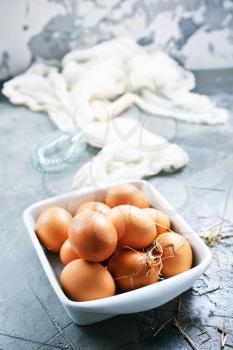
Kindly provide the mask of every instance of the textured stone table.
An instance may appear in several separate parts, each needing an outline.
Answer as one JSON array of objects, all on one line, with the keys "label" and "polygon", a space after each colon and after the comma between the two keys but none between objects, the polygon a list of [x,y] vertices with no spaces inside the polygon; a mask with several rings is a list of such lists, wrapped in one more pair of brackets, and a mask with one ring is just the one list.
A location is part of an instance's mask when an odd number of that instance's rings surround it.
[{"label": "textured stone table", "polygon": [[[146,125],[162,135],[181,145],[190,154],[190,162],[186,168],[172,175],[160,175],[150,180],[168,199],[183,216],[199,231],[204,224],[207,217],[214,221],[224,218],[223,228],[229,232],[222,234],[229,236],[212,248],[213,261],[206,274],[197,282],[193,288],[175,300],[154,310],[138,314],[124,315],[93,325],[80,327],[71,322],[53,291],[41,267],[22,221],[22,212],[29,204],[52,195],[60,188],[64,190],[69,188],[72,172],[63,180],[58,176],[44,177],[33,168],[31,160],[32,151],[54,127],[45,115],[34,113],[23,107],[12,106],[5,98],[1,96],[0,107],[0,283],[0,349],[15,350],[41,349],[45,350],[62,349],[99,350],[118,349],[190,349],[190,345],[171,321],[154,337],[156,330],[167,321],[177,316],[179,300],[181,300],[180,323],[187,323],[185,331],[192,339],[198,349],[220,349],[221,334],[217,328],[225,326],[229,331],[233,331],[233,289],[232,232],[231,228],[225,228],[228,219],[233,221],[233,127],[232,118],[227,126],[215,126],[193,125],[148,116]],[[208,92],[223,105],[233,110],[232,94],[233,87],[230,75],[227,71],[224,76],[224,82],[216,75],[212,81],[203,87],[203,74],[198,73],[199,90]],[[233,338],[230,334],[226,342],[232,346]]]}]

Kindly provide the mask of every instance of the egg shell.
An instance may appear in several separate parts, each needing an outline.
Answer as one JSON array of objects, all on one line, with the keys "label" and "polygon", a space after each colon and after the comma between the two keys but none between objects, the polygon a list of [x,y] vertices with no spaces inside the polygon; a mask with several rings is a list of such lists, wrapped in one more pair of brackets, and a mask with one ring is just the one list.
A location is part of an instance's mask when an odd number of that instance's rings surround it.
[{"label": "egg shell", "polygon": [[59,252],[61,247],[64,242],[68,237],[68,229],[73,217],[71,215],[67,210],[59,207],[52,207],[44,210],[42,212],[39,216],[36,222],[35,229],[36,233],[44,247],[49,250],[55,253]]},{"label": "egg shell", "polygon": [[63,265],[67,265],[70,262],[79,258],[80,258],[73,250],[70,244],[70,242],[68,238],[63,244],[60,250],[60,259],[63,264]]},{"label": "egg shell", "polygon": [[157,241],[161,246],[163,250],[162,259],[162,268],[161,272],[164,277],[171,277],[186,271],[192,267],[192,260],[193,260],[191,247],[188,241],[181,235],[174,232],[168,232],[162,234],[158,236]]},{"label": "egg shell", "polygon": [[114,278],[117,285],[122,291],[128,291],[143,287],[154,283],[158,281],[159,275],[159,267],[155,261],[149,260],[147,254],[142,252],[133,251],[129,249],[123,249],[117,251],[110,259],[108,264],[108,268],[110,272]]},{"label": "egg shell", "polygon": [[142,210],[149,215],[152,219],[156,225],[157,233],[157,235],[159,235],[165,232],[169,232],[171,227],[171,224],[169,216],[164,213],[160,210],[153,208],[146,208]]},{"label": "egg shell", "polygon": [[88,211],[84,211],[75,216],[69,228],[69,238],[72,248],[75,252],[79,256],[89,261],[96,262],[104,261],[112,255],[116,248],[117,244],[117,233],[115,228],[109,218],[99,213],[95,212]]},{"label": "egg shell", "polygon": [[61,274],[60,281],[62,287],[64,291],[71,300],[76,301],[86,301],[99,299],[115,295],[116,288],[115,287],[115,283],[110,273],[104,266],[99,263],[88,262],[83,259],[78,259],[71,262],[65,266]]},{"label": "egg shell", "polygon": [[137,188],[137,187],[130,184],[124,184],[120,185],[114,186],[107,190],[106,196],[105,198],[105,202],[108,206],[112,208],[116,206],[127,204],[129,205],[133,205],[139,208],[147,208],[149,207],[149,203],[143,192]]},{"label": "egg shell", "polygon": [[134,206],[128,205],[121,205],[113,208],[109,216],[109,218],[112,222],[116,229],[118,237],[118,246],[128,246],[135,249],[140,248],[144,248],[151,244],[154,240],[156,236],[156,228],[152,219],[145,213],[140,209]]},{"label": "egg shell", "polygon": [[86,210],[98,212],[104,215],[108,215],[110,213],[111,209],[110,207],[105,204],[101,202],[87,202],[82,205],[76,210],[76,214],[78,214],[83,211]]}]

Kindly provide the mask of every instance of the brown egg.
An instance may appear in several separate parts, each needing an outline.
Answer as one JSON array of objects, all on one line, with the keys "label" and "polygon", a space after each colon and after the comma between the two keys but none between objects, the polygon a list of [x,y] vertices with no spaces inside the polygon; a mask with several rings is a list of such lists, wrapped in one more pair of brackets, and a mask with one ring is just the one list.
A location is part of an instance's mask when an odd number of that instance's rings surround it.
[{"label": "brown egg", "polygon": [[117,233],[115,228],[112,223],[107,217],[102,214],[95,212],[84,211],[76,215],[73,220],[69,228],[69,238],[72,248],[78,255],[86,260],[94,262],[98,262],[103,261],[110,257],[116,249],[117,241]]},{"label": "brown egg", "polygon": [[116,252],[111,258],[108,264],[108,268],[114,279],[118,287],[123,291],[128,291],[149,285],[154,283],[158,281],[159,275],[159,266],[155,260],[148,257],[146,253],[134,251],[127,249],[123,249]]},{"label": "brown egg", "polygon": [[171,225],[169,217],[161,211],[157,209],[153,208],[147,208],[142,210],[149,215],[152,219],[156,225],[157,233],[157,235],[159,235],[170,230]]},{"label": "brown egg", "polygon": [[188,270],[192,267],[192,250],[190,245],[186,239],[181,235],[174,232],[168,232],[162,234],[158,236],[157,241],[161,246],[163,250],[162,259],[162,268],[161,272],[164,277],[171,277],[181,273]]},{"label": "brown egg", "polygon": [[68,229],[70,224],[72,220],[72,217],[70,213],[64,209],[59,207],[52,207],[42,211],[38,218],[36,222],[35,229],[36,233],[44,247],[49,250],[53,252],[58,253],[62,245],[68,236]]},{"label": "brown egg", "polygon": [[87,301],[99,299],[115,295],[115,284],[113,279],[110,273],[104,266],[99,263],[88,262],[82,259],[78,259],[71,262],[65,266],[62,272],[60,279],[61,285],[64,291],[71,300],[76,301]]},{"label": "brown egg", "polygon": [[110,207],[113,208],[113,207],[126,204],[133,205],[139,208],[148,208],[149,206],[148,200],[146,198],[143,192],[136,187],[130,184],[123,184],[121,185],[117,185],[108,189],[106,195],[105,199],[105,203]]},{"label": "brown egg", "polygon": [[63,264],[66,265],[70,262],[79,258],[80,258],[73,250],[70,244],[70,242],[68,238],[63,244],[60,251],[60,259]]},{"label": "brown egg", "polygon": [[82,205],[77,209],[76,214],[77,214],[83,211],[84,210],[86,210],[98,212],[104,215],[108,215],[110,213],[111,209],[105,204],[101,202],[88,202]]},{"label": "brown egg", "polygon": [[145,213],[140,209],[134,206],[128,205],[122,205],[112,209],[109,218],[112,222],[116,229],[119,241],[118,242],[118,246],[128,246],[132,248],[144,248],[151,244],[154,240],[156,236],[156,228],[152,219]]}]

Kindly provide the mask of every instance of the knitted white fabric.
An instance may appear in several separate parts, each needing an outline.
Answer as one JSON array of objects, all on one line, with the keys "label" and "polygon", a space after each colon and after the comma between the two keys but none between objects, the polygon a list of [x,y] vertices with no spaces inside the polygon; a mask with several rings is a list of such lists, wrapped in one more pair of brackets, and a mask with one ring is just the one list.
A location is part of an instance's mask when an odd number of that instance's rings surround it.
[{"label": "knitted white fabric", "polygon": [[84,129],[84,136],[91,145],[99,148],[103,148],[99,154],[79,169],[74,179],[73,187],[78,188],[89,185],[99,186],[103,183],[115,181],[138,179],[157,174],[161,171],[172,172],[185,166],[188,161],[188,155],[178,145],[169,143],[163,137],[154,134],[143,128],[141,124],[135,120],[127,118],[118,118],[108,122],[94,122]]},{"label": "knitted white fabric", "polygon": [[150,114],[173,118],[194,123],[208,123],[213,124],[226,122],[228,118],[228,111],[216,107],[207,96],[189,92],[195,87],[195,80],[193,74],[185,70],[166,54],[161,52],[148,53],[130,38],[118,38],[100,44],[88,49],[76,50],[66,55],[63,60],[61,69],[42,63],[36,63],[23,74],[5,83],[2,91],[14,104],[24,104],[34,111],[46,111],[59,129],[72,132],[78,127],[82,127],[92,121],[104,121],[114,118],[134,104]]},{"label": "knitted white fabric", "polygon": [[[15,104],[22,104],[28,106],[31,110],[47,112],[49,116],[59,129],[73,133],[81,129],[89,143],[104,149],[94,159],[83,166],[78,172],[74,180],[74,185],[78,187],[102,182],[143,177],[153,175],[163,170],[169,172],[182,167],[188,162],[188,156],[179,146],[170,144],[163,138],[145,130],[138,122],[132,128],[132,120],[125,118],[116,119],[118,124],[111,121],[133,105],[150,114],[173,118],[193,123],[207,123],[211,124],[224,123],[228,120],[228,111],[216,107],[209,97],[190,92],[195,86],[194,75],[181,67],[165,53],[159,52],[149,53],[130,38],[118,38],[100,44],[88,49],[76,50],[69,53],[64,57],[60,68],[43,63],[35,63],[23,74],[12,79],[4,84],[3,93]],[[121,133],[131,129],[131,136],[125,140]],[[145,135],[143,143],[141,138],[141,134]]]}]

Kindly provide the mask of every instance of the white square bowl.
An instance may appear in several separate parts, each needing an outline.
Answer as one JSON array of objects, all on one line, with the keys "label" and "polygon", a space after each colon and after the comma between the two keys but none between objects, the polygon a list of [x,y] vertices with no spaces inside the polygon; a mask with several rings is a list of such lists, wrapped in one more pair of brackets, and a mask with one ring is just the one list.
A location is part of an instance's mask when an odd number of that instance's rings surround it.
[{"label": "white square bowl", "polygon": [[38,256],[45,272],[54,290],[61,302],[67,313],[76,324],[83,325],[91,324],[117,315],[145,311],[159,306],[169,301],[190,288],[194,283],[204,272],[207,268],[211,260],[211,255],[210,251],[206,245],[184,220],[155,188],[149,182],[139,180],[123,182],[133,184],[142,190],[148,199],[152,207],[158,208],[170,214],[173,229],[184,236],[188,240],[192,247],[194,258],[193,267],[189,270],[178,275],[139,289],[103,299],[83,302],[76,302],[69,300],[62,290],[59,283],[59,278],[62,267],[58,256],[48,252],[43,248],[35,233],[35,222],[43,209],[53,206],[59,206],[65,208],[73,214],[78,206],[89,201],[103,201],[106,190],[114,184],[108,184],[98,188],[90,187],[44,200],[32,205],[25,210],[23,214],[24,221]]}]

